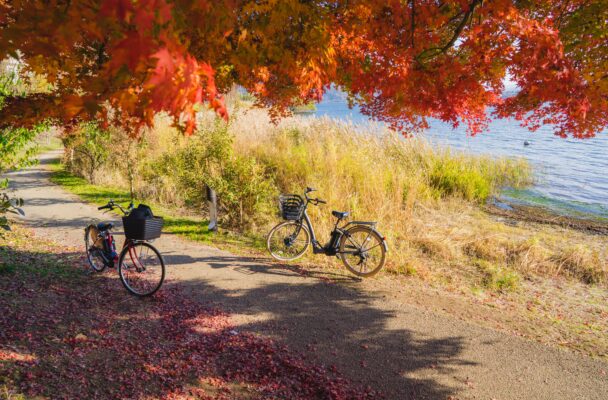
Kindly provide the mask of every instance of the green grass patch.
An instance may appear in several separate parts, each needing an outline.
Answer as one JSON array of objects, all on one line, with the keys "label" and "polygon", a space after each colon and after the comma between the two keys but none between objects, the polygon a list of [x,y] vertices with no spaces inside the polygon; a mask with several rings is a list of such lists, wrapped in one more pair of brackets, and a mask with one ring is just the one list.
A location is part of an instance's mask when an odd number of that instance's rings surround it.
[{"label": "green grass patch", "polygon": [[521,279],[518,273],[510,269],[506,268],[500,267],[486,260],[479,259],[474,262],[481,276],[481,285],[485,288],[498,292],[509,292],[514,291],[519,288]]},{"label": "green grass patch", "polygon": [[117,187],[101,186],[89,184],[84,178],[78,177],[65,170],[59,160],[54,160],[50,165],[52,170],[51,181],[63,187],[69,191],[77,195],[88,202],[100,205],[104,205],[111,199],[120,202],[129,202],[130,196],[128,191]]}]

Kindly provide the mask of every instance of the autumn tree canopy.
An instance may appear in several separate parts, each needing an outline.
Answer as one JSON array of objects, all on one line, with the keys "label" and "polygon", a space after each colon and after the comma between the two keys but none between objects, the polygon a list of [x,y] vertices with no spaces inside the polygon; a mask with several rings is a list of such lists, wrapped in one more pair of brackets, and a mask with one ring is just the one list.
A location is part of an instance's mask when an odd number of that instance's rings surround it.
[{"label": "autumn tree canopy", "polygon": [[[516,117],[533,129],[543,123],[555,124],[556,134],[590,137],[608,125],[608,0],[554,0],[532,1],[494,0],[173,0],[0,0],[0,59],[11,57],[21,60],[27,71],[46,77],[51,89],[34,95],[6,97],[0,113],[0,126],[27,126],[50,117],[67,124],[94,118],[134,129],[151,124],[155,114],[164,110],[189,133],[195,128],[195,114],[202,103],[227,116],[221,94],[235,83],[245,88],[277,116],[297,101],[319,101],[331,83],[348,93],[351,103],[360,105],[364,113],[404,131],[424,127],[429,116],[456,124],[464,123],[473,134],[482,130],[488,122],[487,107],[491,106],[495,117]],[[504,97],[504,78],[508,74],[520,87],[519,93]]]}]

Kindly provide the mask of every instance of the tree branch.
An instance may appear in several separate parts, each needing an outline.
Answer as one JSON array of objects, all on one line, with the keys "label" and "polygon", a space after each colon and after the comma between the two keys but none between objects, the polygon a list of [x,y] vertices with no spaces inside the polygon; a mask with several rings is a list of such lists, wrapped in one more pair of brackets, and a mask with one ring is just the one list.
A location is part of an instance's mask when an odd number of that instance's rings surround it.
[{"label": "tree branch", "polygon": [[[435,47],[427,49],[421,52],[416,58],[418,60],[429,57],[432,57],[439,54],[447,52],[456,42],[459,38],[462,32],[471,18],[473,14],[476,7],[481,4],[483,0],[473,0],[468,9],[465,13],[463,17],[458,25],[451,38],[444,46],[440,47]],[[432,53],[425,57],[426,53]]]},{"label": "tree branch", "polygon": [[441,48],[441,52],[445,52],[455,44],[463,30],[466,25],[473,14],[474,10],[483,0],[474,0],[470,5],[468,10],[461,21],[449,42]]},{"label": "tree branch", "polygon": [[411,45],[413,50],[415,47],[415,19],[416,15],[415,6],[415,0],[411,0]]}]

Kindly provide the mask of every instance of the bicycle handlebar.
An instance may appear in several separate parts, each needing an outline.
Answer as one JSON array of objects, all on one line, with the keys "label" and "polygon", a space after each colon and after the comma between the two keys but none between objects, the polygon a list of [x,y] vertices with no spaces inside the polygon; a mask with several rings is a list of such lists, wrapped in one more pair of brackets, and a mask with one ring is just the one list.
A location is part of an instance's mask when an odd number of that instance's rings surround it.
[{"label": "bicycle handlebar", "polygon": [[112,210],[115,208],[119,208],[126,216],[134,207],[132,200],[126,210],[119,204],[115,203],[112,199],[106,205],[99,207],[98,206],[98,210]]},{"label": "bicycle handlebar", "polygon": [[324,200],[316,198],[317,199],[308,199],[310,203],[311,202],[315,205],[322,204],[326,204],[328,203]]},{"label": "bicycle handlebar", "polygon": [[307,187],[304,192],[305,198],[307,201],[308,202],[312,203],[315,205],[322,204],[326,204],[328,203],[324,200],[316,198],[310,198],[307,194],[313,191],[316,191],[316,189],[309,187]]}]

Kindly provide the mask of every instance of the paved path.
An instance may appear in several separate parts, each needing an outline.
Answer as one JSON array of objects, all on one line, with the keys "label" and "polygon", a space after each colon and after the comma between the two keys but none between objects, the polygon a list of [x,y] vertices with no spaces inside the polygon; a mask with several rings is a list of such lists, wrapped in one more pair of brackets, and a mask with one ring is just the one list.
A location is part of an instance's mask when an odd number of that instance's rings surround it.
[{"label": "paved path", "polygon": [[[338,276],[339,284],[300,275],[288,269],[264,260],[241,257],[170,235],[166,235],[155,243],[167,258],[169,279],[185,288],[196,298],[206,302],[213,302],[232,312],[239,329],[272,336],[322,362],[335,365],[347,376],[384,391],[389,399],[608,399],[608,364],[579,355],[545,346],[430,312],[393,299],[389,293],[363,290],[362,285],[344,275]],[[83,227],[93,219],[107,217],[49,181],[49,173],[45,167],[51,158],[60,155],[56,152],[42,156],[40,165],[11,175],[12,184],[26,201],[26,223],[33,227],[37,235],[49,237],[63,244],[80,245],[83,239]]]}]

